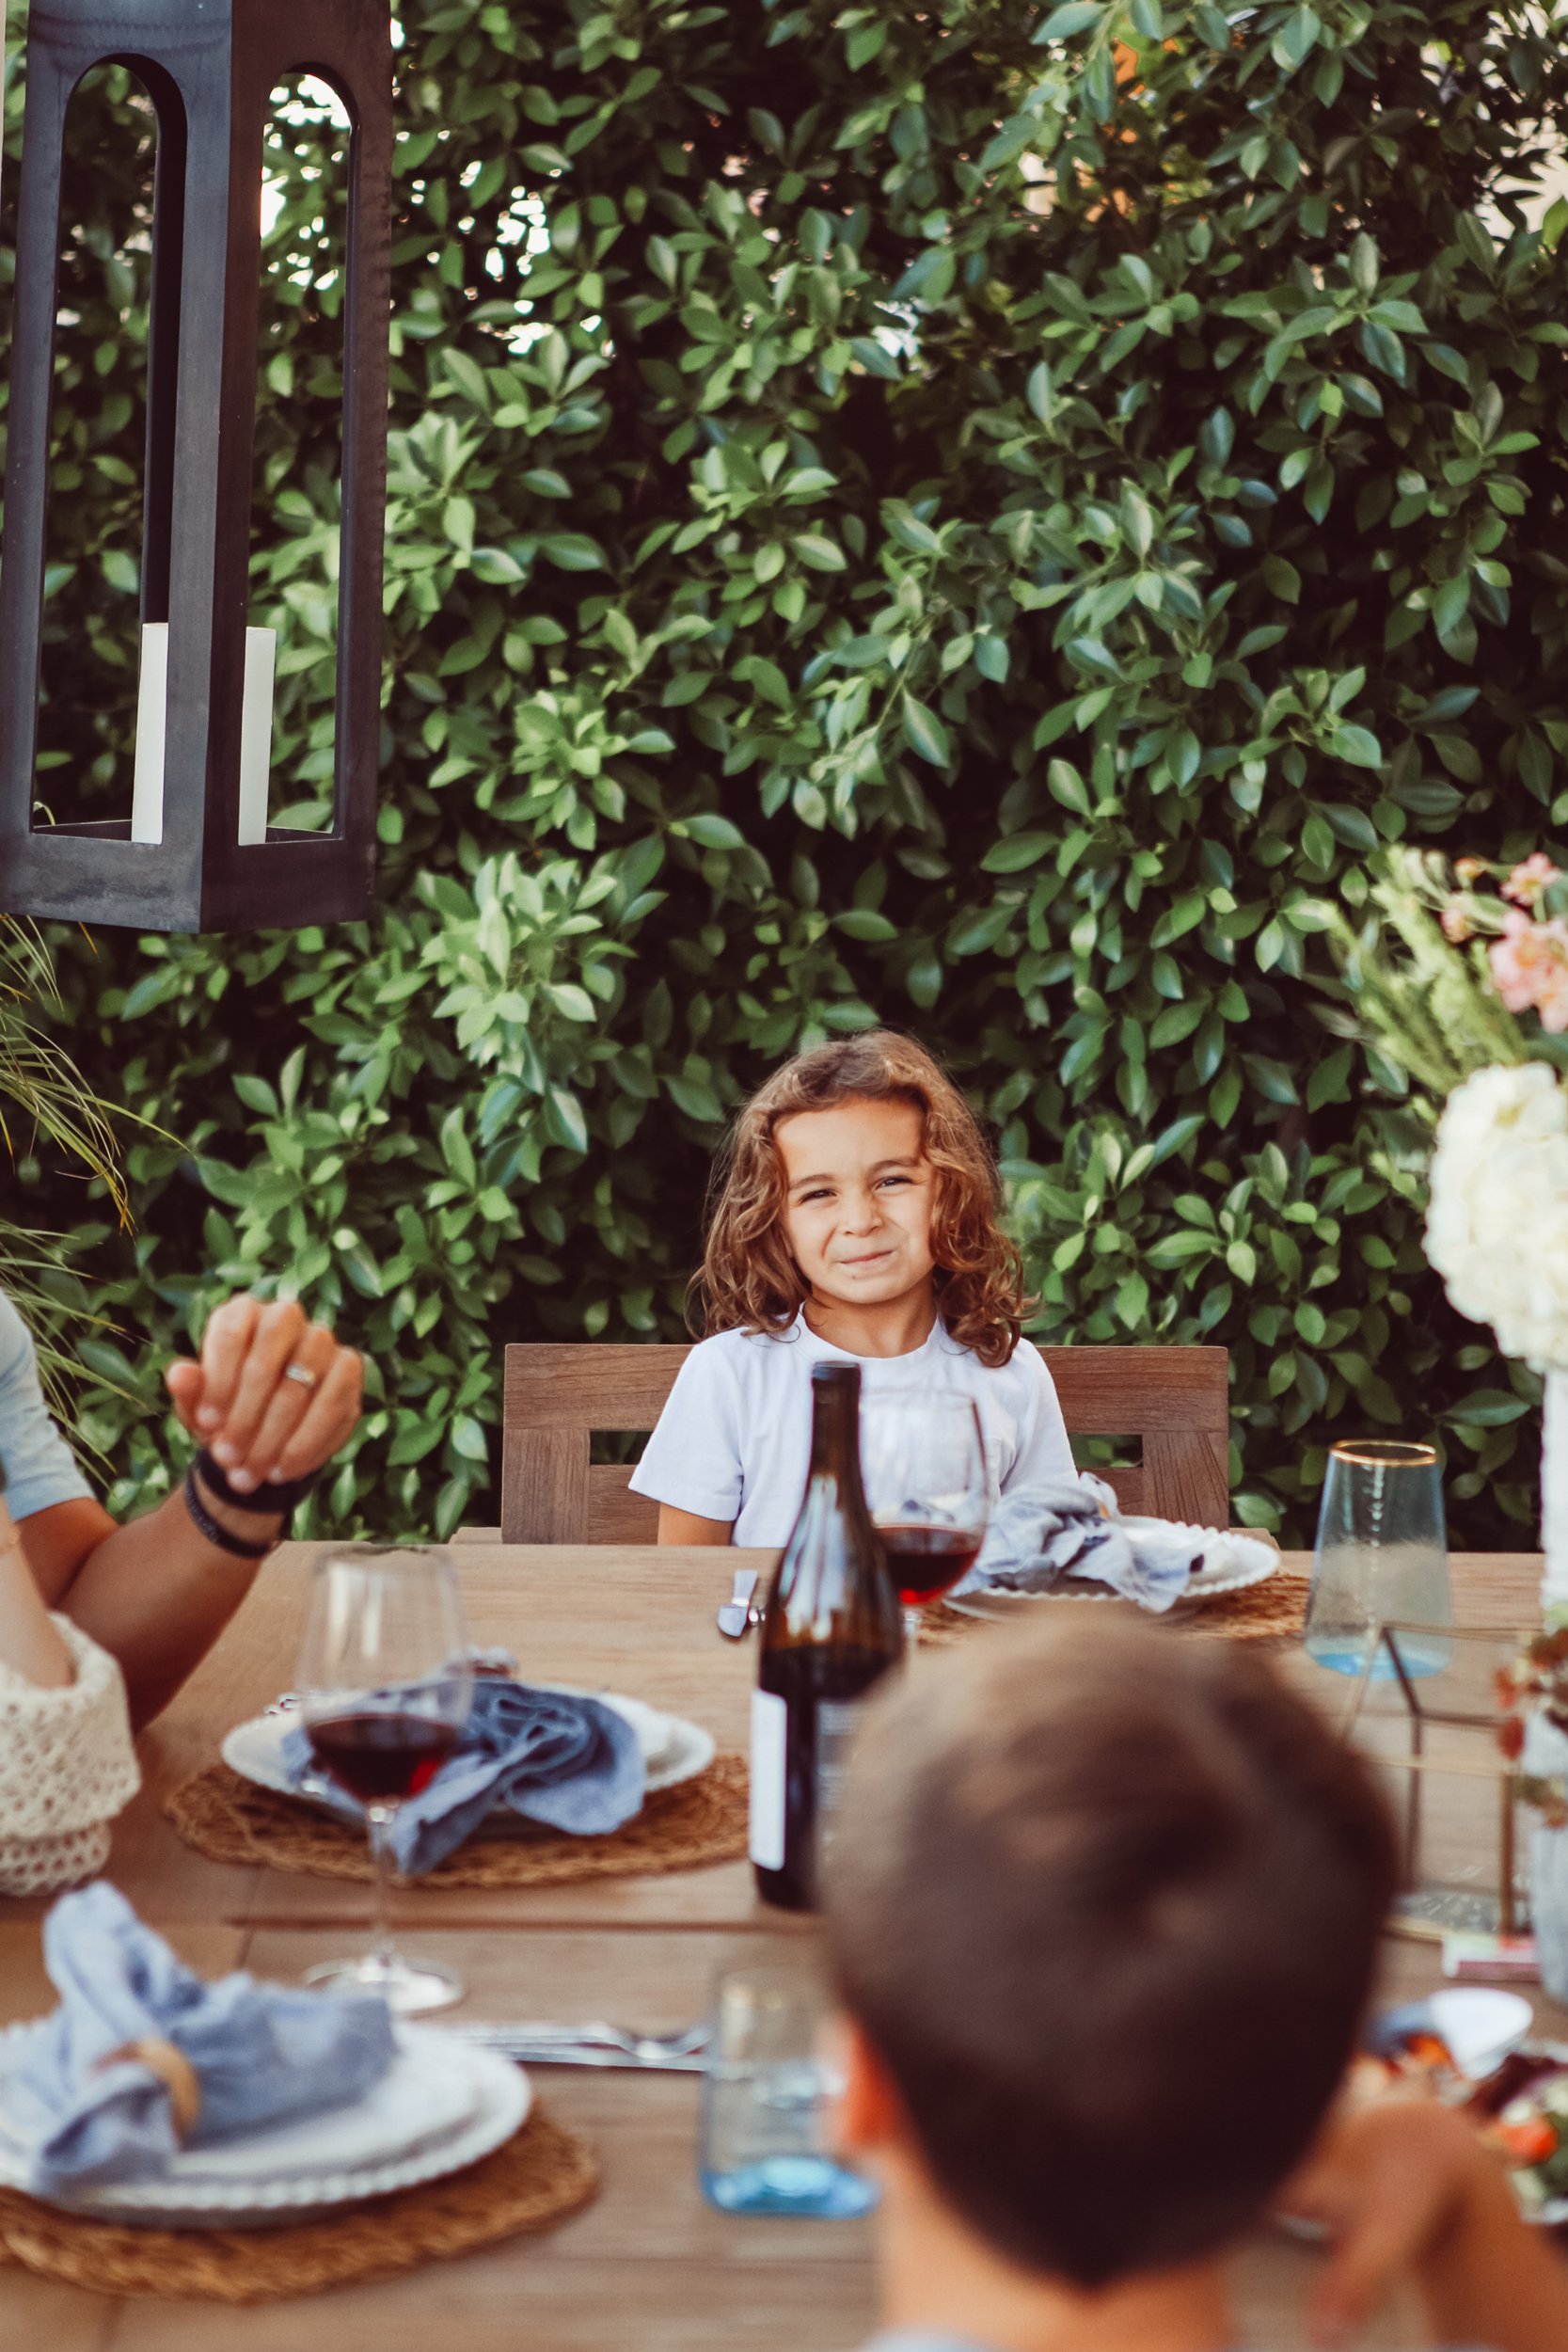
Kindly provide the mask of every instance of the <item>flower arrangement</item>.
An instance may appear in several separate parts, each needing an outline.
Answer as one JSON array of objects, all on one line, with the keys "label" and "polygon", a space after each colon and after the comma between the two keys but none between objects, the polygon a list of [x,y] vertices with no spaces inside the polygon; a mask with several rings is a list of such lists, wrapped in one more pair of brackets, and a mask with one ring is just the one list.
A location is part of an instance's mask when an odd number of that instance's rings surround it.
[{"label": "flower arrangement", "polygon": [[1353,1017],[1334,1020],[1442,1101],[1432,1161],[1426,1250],[1460,1312],[1492,1326],[1503,1350],[1543,1371],[1568,1369],[1568,1096],[1557,1074],[1568,1066],[1568,879],[1540,851],[1507,868],[1470,857],[1451,868],[1429,852],[1394,851],[1371,892],[1372,914],[1358,933],[1338,914],[1330,926]]},{"label": "flower arrangement", "polygon": [[[1509,1666],[1497,1670],[1497,1689],[1500,1716],[1497,1740],[1505,1758],[1517,1765],[1523,1758],[1531,1720],[1544,1719],[1556,1729],[1568,1735],[1568,1627],[1535,1635]],[[1526,1770],[1518,1772],[1514,1784],[1519,1797],[1539,1812],[1545,1827],[1568,1828],[1568,1788],[1560,1777],[1544,1776]]]}]

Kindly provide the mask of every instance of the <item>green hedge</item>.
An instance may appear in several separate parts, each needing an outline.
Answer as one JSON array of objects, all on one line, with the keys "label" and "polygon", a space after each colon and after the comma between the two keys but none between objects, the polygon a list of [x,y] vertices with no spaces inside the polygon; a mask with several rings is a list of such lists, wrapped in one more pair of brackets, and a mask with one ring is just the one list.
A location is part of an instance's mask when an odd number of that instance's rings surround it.
[{"label": "green hedge", "polygon": [[[1221,1340],[1232,1349],[1242,1516],[1302,1533],[1334,1432],[1441,1424],[1458,1529],[1478,1543],[1530,1515],[1532,1382],[1449,1313],[1420,1256],[1417,1165],[1313,1008],[1314,898],[1360,895],[1378,843],[1406,837],[1490,851],[1552,839],[1563,818],[1565,203],[1520,209],[1557,147],[1567,83],[1563,7],[1364,0],[1242,7],[939,0],[930,8],[402,0],[381,911],[373,927],[226,940],[59,936],[74,1047],[89,1075],[183,1140],[135,1142],[135,1245],[87,1235],[96,1296],[160,1344],[235,1280],[289,1280],[368,1349],[372,1408],[329,1506],[378,1528],[487,1516],[504,1340],[674,1335],[710,1152],[729,1109],[780,1055],[879,1017],[912,1026],[950,1057],[997,1125],[1051,1340]],[[275,151],[284,183],[266,310],[257,592],[285,631],[287,790],[319,814],[327,752],[336,290],[320,287],[319,185],[304,129]],[[113,252],[137,200],[101,159],[135,102],[112,80],[76,108],[71,326],[59,372],[59,644],[126,644],[135,612],[123,553],[137,461],[136,256]],[[64,788],[113,790],[124,711],[55,708]],[[157,1426],[98,1389],[85,1419],[134,1466],[120,1496],[158,1491]],[[82,1219],[80,1195],[41,1168],[28,1218]],[[146,1358],[97,1351],[95,1369],[152,1395]]]}]

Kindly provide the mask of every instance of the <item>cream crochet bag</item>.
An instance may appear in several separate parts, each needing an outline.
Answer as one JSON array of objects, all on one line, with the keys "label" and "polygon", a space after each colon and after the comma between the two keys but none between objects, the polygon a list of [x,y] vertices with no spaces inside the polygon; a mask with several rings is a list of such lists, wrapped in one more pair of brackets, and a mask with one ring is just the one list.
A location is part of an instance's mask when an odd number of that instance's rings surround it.
[{"label": "cream crochet bag", "polygon": [[66,1689],[40,1689],[0,1662],[0,1894],[21,1896],[75,1883],[100,1870],[109,1852],[109,1823],[140,1787],[122,1678],[118,1662],[64,1615],[51,1616],[75,1664],[75,1680]]}]

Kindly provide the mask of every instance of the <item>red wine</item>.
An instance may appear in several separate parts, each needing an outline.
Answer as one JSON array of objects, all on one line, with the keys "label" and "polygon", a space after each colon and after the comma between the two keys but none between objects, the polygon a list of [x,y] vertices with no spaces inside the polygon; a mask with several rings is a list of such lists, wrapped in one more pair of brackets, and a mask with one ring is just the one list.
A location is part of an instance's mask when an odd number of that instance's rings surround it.
[{"label": "red wine", "polygon": [[369,1710],[306,1724],[305,1727],[315,1760],[350,1794],[364,1804],[405,1800],[425,1788],[457,1744],[458,1730],[445,1720],[419,1713]]},{"label": "red wine", "polygon": [[864,1502],[859,1455],[859,1368],[832,1361],[813,1367],[813,1448],[805,1496],[768,1596],[761,1632],[752,1739],[751,1854],[761,1899],[792,1910],[814,1907],[820,1846],[837,1799],[862,1696],[902,1654],[902,1622],[884,1554]]},{"label": "red wine", "polygon": [[978,1551],[980,1532],[928,1525],[879,1526],[878,1532],[902,1602],[907,1607],[920,1607],[950,1589],[968,1570]]}]

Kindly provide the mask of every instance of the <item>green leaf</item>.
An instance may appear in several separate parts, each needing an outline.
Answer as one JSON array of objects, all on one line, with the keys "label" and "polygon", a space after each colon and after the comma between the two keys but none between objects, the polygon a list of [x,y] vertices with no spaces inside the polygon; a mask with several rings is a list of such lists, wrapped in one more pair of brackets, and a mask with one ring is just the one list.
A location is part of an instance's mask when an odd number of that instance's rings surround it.
[{"label": "green leaf", "polygon": [[1097,27],[1106,15],[1105,0],[1066,0],[1066,4],[1055,8],[1032,37],[1037,45],[1052,40],[1066,40]]},{"label": "green leaf", "polygon": [[1470,1392],[1446,1408],[1444,1419],[1456,1424],[1481,1428],[1493,1428],[1507,1425],[1523,1418],[1530,1408],[1524,1400],[1507,1391],[1494,1389],[1481,1389]]},{"label": "green leaf", "polygon": [[1055,848],[1054,836],[1039,832],[1026,832],[1004,838],[988,850],[981,862],[984,870],[1006,874],[1021,871],[1037,864]]},{"label": "green leaf", "polygon": [[847,558],[835,542],[816,532],[794,534],[793,545],[803,562],[812,568],[823,572],[837,573],[847,569]]},{"label": "green leaf", "polygon": [[583,533],[543,533],[538,542],[539,552],[559,568],[570,571],[586,571],[603,568],[603,556],[595,542]]},{"label": "green leaf", "polygon": [[1339,758],[1349,764],[1369,769],[1380,769],[1384,764],[1384,755],[1377,738],[1364,726],[1345,724],[1332,729],[1327,739],[1329,749]]},{"label": "green leaf", "polygon": [[683,820],[682,830],[702,847],[713,850],[738,850],[744,847],[744,836],[734,821],[713,813],[700,813]]},{"label": "green leaf", "polygon": [[905,695],[903,708],[903,728],[905,739],[920,758],[934,766],[945,767],[951,758],[950,739],[944,723],[928,707],[911,695]]}]

